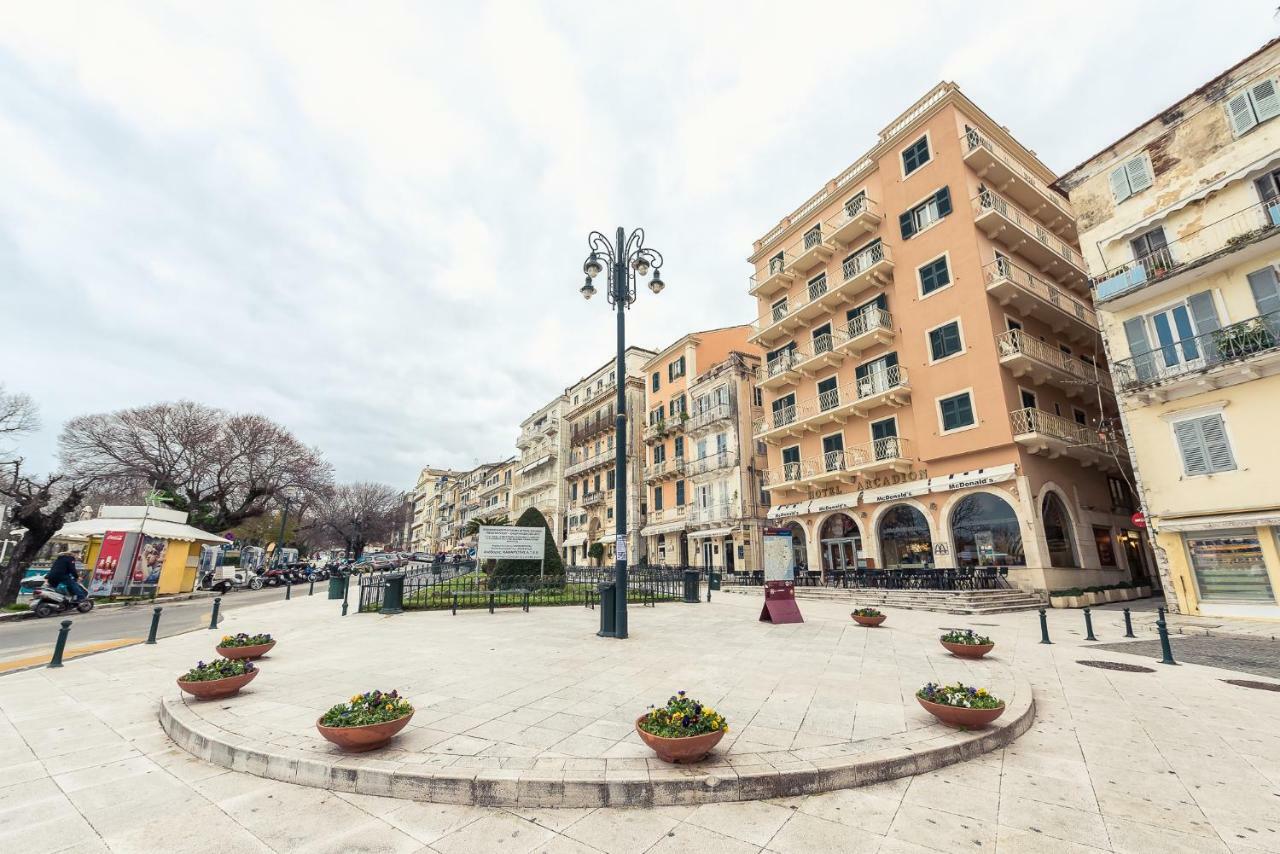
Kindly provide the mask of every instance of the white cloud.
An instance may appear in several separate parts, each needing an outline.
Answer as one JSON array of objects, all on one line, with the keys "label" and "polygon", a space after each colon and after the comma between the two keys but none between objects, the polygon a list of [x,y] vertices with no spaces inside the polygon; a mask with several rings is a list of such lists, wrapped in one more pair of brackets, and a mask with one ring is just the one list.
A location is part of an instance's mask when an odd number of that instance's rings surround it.
[{"label": "white cloud", "polygon": [[[628,316],[629,342],[660,347],[689,329],[747,321],[756,307],[745,291],[750,243],[870,145],[877,131],[940,78],[950,77],[1054,166],[1069,166],[1260,44],[1268,17],[1228,16],[1205,4],[1041,6],[928,4],[913,11],[860,4],[668,3],[632,8],[501,1],[466,5],[413,3],[25,4],[0,11],[0,275],[4,290],[0,380],[40,401],[46,426],[26,450],[36,465],[51,465],[58,426],[75,414],[181,397],[269,414],[327,452],[341,476],[411,484],[421,464],[460,465],[510,455],[520,419],[613,354],[614,325],[601,297],[587,304],[577,295],[587,230],[641,225],[667,259],[669,289],[658,299],[645,291]],[[1196,51],[1167,50],[1195,35]]]}]

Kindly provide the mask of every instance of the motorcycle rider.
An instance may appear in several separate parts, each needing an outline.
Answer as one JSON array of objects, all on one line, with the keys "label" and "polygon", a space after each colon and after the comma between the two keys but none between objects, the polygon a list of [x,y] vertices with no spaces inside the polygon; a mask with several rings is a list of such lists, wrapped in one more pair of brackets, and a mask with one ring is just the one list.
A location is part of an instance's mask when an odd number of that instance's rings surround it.
[{"label": "motorcycle rider", "polygon": [[66,550],[55,559],[49,572],[46,576],[46,583],[51,587],[56,588],[60,585],[64,586],[78,603],[87,597],[88,591],[79,583],[75,552]]}]

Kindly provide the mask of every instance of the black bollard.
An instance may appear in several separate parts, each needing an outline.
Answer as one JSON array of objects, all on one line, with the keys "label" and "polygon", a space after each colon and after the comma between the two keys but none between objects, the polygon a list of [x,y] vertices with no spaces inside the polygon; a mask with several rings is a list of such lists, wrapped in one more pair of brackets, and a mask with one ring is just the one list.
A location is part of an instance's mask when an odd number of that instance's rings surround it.
[{"label": "black bollard", "polygon": [[62,661],[68,635],[72,625],[72,620],[64,620],[61,623],[52,658],[48,666],[52,668],[61,668],[63,665]]},{"label": "black bollard", "polygon": [[1086,635],[1085,639],[1089,641],[1098,641],[1094,634],[1091,617],[1091,613],[1090,608],[1086,607],[1083,610],[1086,628]]},{"label": "black bollard", "polygon": [[1123,608],[1126,632],[1124,636],[1128,638],[1135,638],[1136,636],[1133,631],[1130,608]]},{"label": "black bollard", "polygon": [[220,608],[221,597],[215,597],[213,601],[210,626],[209,627],[210,630],[216,630],[218,627],[218,620]]},{"label": "black bollard", "polygon": [[1039,617],[1042,636],[1041,644],[1050,644],[1053,642],[1050,640],[1047,622],[1046,609],[1040,607],[1039,612]]},{"label": "black bollard", "polygon": [[314,595],[314,591],[315,579],[313,575],[310,579],[309,587],[309,591],[308,595],[310,596]]},{"label": "black bollard", "polygon": [[350,579],[350,574],[345,574],[343,596],[343,602],[341,612],[342,616],[346,616],[348,613],[348,602]]},{"label": "black bollard", "polygon": [[157,643],[157,634],[162,608],[160,607],[154,607],[148,638],[145,643],[153,645]]},{"label": "black bollard", "polygon": [[1167,629],[1167,624],[1165,618],[1165,612],[1163,608],[1158,608],[1157,628],[1161,644],[1162,656],[1161,664],[1176,665],[1178,663],[1174,660]]}]

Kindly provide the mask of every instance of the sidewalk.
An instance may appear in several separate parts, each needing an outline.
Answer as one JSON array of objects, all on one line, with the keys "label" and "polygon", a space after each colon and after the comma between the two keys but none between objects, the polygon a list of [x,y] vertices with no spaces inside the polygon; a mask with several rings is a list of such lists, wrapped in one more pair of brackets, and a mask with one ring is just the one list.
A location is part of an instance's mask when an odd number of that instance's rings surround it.
[{"label": "sidewalk", "polygon": [[[219,594],[215,591],[201,591],[177,594],[172,594],[126,602],[95,602],[94,610],[103,610],[133,607],[151,607],[168,603],[215,597]],[[36,617],[33,611],[0,612],[0,622],[22,620]]]},{"label": "sidewalk", "polygon": [[[335,674],[359,666],[370,688],[396,681],[412,655],[431,673],[433,657],[488,667],[522,662],[530,631],[563,631],[565,655],[627,656],[622,644],[649,644],[653,627],[671,620],[741,620],[741,630],[758,633],[757,657],[766,661],[783,638],[838,666],[853,651],[946,667],[935,652],[938,629],[958,621],[945,615],[890,610],[885,628],[851,628],[845,608],[804,601],[805,625],[772,626],[755,622],[760,602],[745,596],[720,596],[710,604],[633,608],[628,642],[594,638],[595,612],[576,608],[546,608],[532,612],[340,616],[328,600],[276,601],[233,612],[218,632],[196,632],[72,662],[60,670],[35,670],[0,678],[0,850],[151,852],[331,851],[478,852],[821,852],[830,851],[1239,852],[1280,851],[1280,694],[1222,684],[1237,673],[1192,665],[1165,668],[1147,659],[1086,647],[1079,613],[1049,615],[1054,645],[1040,645],[1036,612],[973,618],[975,628],[996,638],[996,661],[1027,676],[1036,691],[1036,719],[1030,731],[1006,748],[938,771],[866,787],[794,798],[655,808],[548,809],[471,807],[333,792],[271,780],[206,764],[173,747],[156,722],[159,700],[177,695],[174,677],[198,658],[209,658],[216,634],[268,630],[281,639],[276,663],[265,659],[253,692],[218,704],[233,709],[268,700],[253,719],[272,722],[271,672],[298,661],[326,692]],[[824,708],[840,712],[859,698],[834,696],[817,703],[799,674],[791,686],[801,720]],[[913,691],[913,682],[867,664],[860,678],[867,691]],[[1121,640],[1119,615],[1100,608],[1094,629],[1104,642]],[[1153,673],[1126,673],[1080,666],[1087,659],[1148,665]],[[411,697],[420,709],[430,705],[439,686],[429,678],[412,686]],[[681,633],[660,638],[674,669],[681,662]],[[461,709],[447,728],[474,731]],[[721,675],[707,670],[691,692]],[[586,702],[581,696],[563,696],[563,706]],[[486,642],[454,645],[461,634]],[[731,719],[734,730],[753,725]]]},{"label": "sidewalk", "polygon": [[[1275,620],[1196,616],[1166,613],[1167,630],[1173,635],[1180,635],[1232,638],[1250,638],[1280,640],[1280,620]],[[1157,608],[1163,607],[1165,600],[1161,594],[1149,598],[1125,603],[1112,603],[1092,607],[1093,612],[1105,611],[1118,612],[1128,606],[1131,611],[1136,634],[1156,634]]]}]

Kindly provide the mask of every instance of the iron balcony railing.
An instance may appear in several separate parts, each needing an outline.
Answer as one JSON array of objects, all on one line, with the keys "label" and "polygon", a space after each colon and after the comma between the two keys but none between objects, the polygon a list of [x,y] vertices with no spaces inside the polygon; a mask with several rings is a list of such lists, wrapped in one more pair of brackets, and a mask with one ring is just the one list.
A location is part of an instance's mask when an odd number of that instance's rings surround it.
[{"label": "iron balcony railing", "polygon": [[585,508],[587,507],[602,506],[612,499],[613,495],[613,490],[598,490],[583,495],[581,502],[581,506]]},{"label": "iron balcony railing", "polygon": [[548,418],[538,425],[533,425],[523,428],[520,436],[517,442],[517,447],[522,447],[554,433],[558,428],[558,419],[554,418]]},{"label": "iron balcony railing", "polygon": [[757,435],[790,425],[838,408],[844,403],[866,400],[896,389],[908,387],[907,372],[905,366],[895,365],[871,372],[853,382],[822,392],[815,398],[774,409],[766,416],[755,421],[755,431]]},{"label": "iron balcony railing", "polygon": [[972,199],[975,215],[980,215],[990,210],[994,210],[1007,220],[1015,224],[1025,232],[1034,236],[1037,241],[1081,271],[1085,270],[1085,263],[1081,254],[1016,205],[990,189],[985,189]]},{"label": "iron balcony railing", "polygon": [[997,336],[998,355],[1002,358],[1020,355],[1051,368],[1067,373],[1077,382],[1082,385],[1100,385],[1108,391],[1113,388],[1111,379],[1108,372],[1091,363],[1066,353],[1028,334],[1022,330],[1010,330]]},{"label": "iron balcony railing", "polygon": [[819,246],[837,243],[842,240],[847,240],[846,232],[864,233],[865,228],[858,228],[857,218],[873,219],[876,224],[883,218],[879,203],[862,195],[847,200],[838,213],[826,221],[815,225],[804,231],[798,239],[788,246],[768,257],[764,268],[749,278],[749,291],[754,293],[759,284],[780,274],[788,272],[795,261],[807,252]]},{"label": "iron balcony railing", "polygon": [[1139,289],[1177,274],[1187,268],[1218,254],[1227,252],[1280,232],[1280,198],[1272,198],[1239,211],[1183,236],[1146,255],[1108,270],[1093,279],[1095,300],[1100,301],[1108,300]]},{"label": "iron balcony railing", "polygon": [[861,466],[876,462],[910,459],[910,440],[902,437],[892,436],[880,438],[856,447],[854,451],[858,459],[856,465]]},{"label": "iron balcony railing", "polygon": [[1010,412],[1011,427],[1015,436],[1034,433],[1055,438],[1072,446],[1087,447],[1107,452],[1112,450],[1113,441],[1108,435],[1098,430],[1046,411],[1035,408],[1024,408]]},{"label": "iron balcony railing", "polygon": [[704,506],[694,506],[689,510],[688,519],[691,524],[704,524],[731,521],[741,516],[734,502],[719,502],[717,503],[710,503]]},{"label": "iron balcony railing", "polygon": [[1190,375],[1221,365],[1244,361],[1280,347],[1280,311],[1242,321],[1207,333],[1184,338],[1173,344],[1158,347],[1147,352],[1115,362],[1112,367],[1112,375],[1121,390],[1127,391]]},{"label": "iron balcony railing", "polygon": [[891,260],[891,253],[888,246],[881,242],[877,242],[847,258],[842,263],[843,280],[848,281],[872,268],[876,264],[885,260]]},{"label": "iron balcony railing", "polygon": [[[822,299],[832,289],[827,275],[823,273],[811,280],[799,298],[787,297],[779,300],[771,307],[769,312],[753,321],[751,325],[752,334],[757,335],[772,326],[790,317],[807,306]],[[843,281],[847,282],[871,269],[883,260],[892,260],[891,251],[888,246],[882,243],[877,243],[860,251],[842,262]]]},{"label": "iron balcony railing", "polygon": [[687,505],[679,505],[674,507],[662,508],[651,510],[648,515],[648,522],[653,523],[677,521],[686,518],[687,514]]},{"label": "iron balcony railing", "polygon": [[985,265],[983,269],[987,286],[1002,280],[1009,281],[1022,291],[1055,308],[1073,317],[1094,330],[1098,329],[1097,313],[1091,308],[1056,285],[1045,281],[1016,265],[1006,258],[999,258]]},{"label": "iron balcony railing", "polygon": [[795,462],[786,462],[776,469],[769,469],[764,472],[764,485],[769,488],[798,482],[818,470],[814,461],[797,461]]},{"label": "iron balcony railing", "polygon": [[[875,306],[869,306],[858,313],[852,319],[848,320],[844,328],[844,340],[852,340],[870,332],[880,329],[892,331],[893,318],[890,312]],[[837,345],[843,342],[835,341]]]},{"label": "iron balcony railing", "polygon": [[723,401],[711,405],[704,409],[693,414],[685,424],[686,433],[691,433],[709,426],[721,420],[732,417],[734,413],[734,406],[729,401]]},{"label": "iron balcony railing", "polygon": [[694,476],[736,465],[738,460],[738,452],[732,448],[717,452],[701,457],[693,458],[687,463],[686,472],[687,476]]},{"label": "iron balcony railing", "polygon": [[577,454],[571,455],[570,462],[565,471],[565,476],[569,477],[591,469],[597,466],[610,464],[616,457],[615,449],[608,449],[598,453],[584,456]]},{"label": "iron balcony railing", "polygon": [[779,353],[757,369],[757,380],[763,382],[778,377],[798,368],[811,359],[835,351],[843,345],[866,334],[880,329],[892,331],[892,315],[887,311],[871,305],[833,331],[812,337],[810,347],[792,347]]},{"label": "iron balcony railing", "polygon": [[1065,201],[1045,183],[1026,168],[1001,147],[975,129],[970,128],[961,136],[967,153],[979,149],[984,149],[1030,185],[1034,186],[1053,206],[1058,213],[1070,220],[1074,218]]}]

